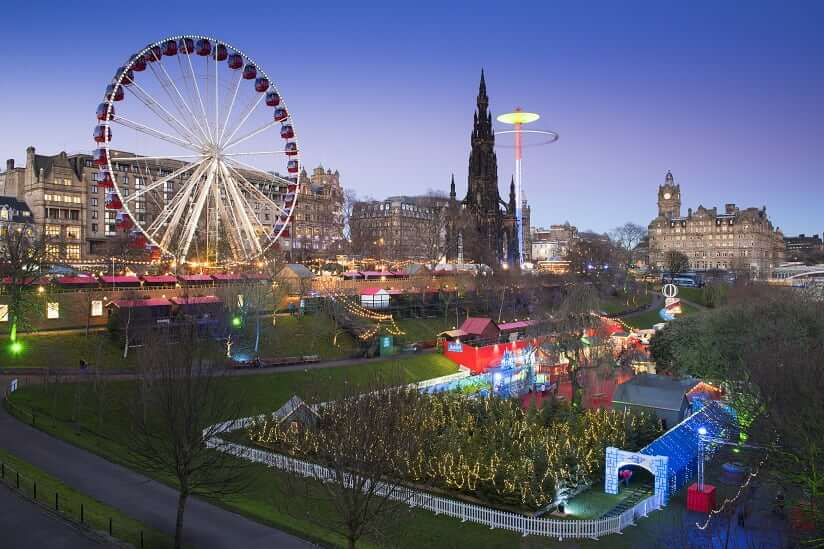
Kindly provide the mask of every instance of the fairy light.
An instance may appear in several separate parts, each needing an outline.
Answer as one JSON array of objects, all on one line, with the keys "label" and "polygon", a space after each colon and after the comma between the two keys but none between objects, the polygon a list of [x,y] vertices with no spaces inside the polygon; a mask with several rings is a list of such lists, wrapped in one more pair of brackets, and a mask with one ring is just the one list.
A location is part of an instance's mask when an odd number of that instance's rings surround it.
[{"label": "fairy light", "polygon": [[703,525],[696,523],[696,527],[701,530],[705,530],[709,525],[715,515],[721,514],[727,506],[727,505],[735,503],[741,496],[754,478],[756,478],[762,467],[767,460],[768,455],[766,455],[759,463],[755,471],[749,473],[747,479],[739,488],[736,494],[733,498],[726,498],[720,508],[711,510],[707,517],[707,518]]},{"label": "fairy light", "polygon": [[[566,414],[560,414],[547,422],[521,407],[516,401],[491,398],[479,399],[456,393],[443,393],[434,395],[415,395],[415,406],[400,408],[410,411],[401,415],[399,427],[404,436],[417,437],[426,442],[413,451],[396,450],[389,457],[399,478],[412,482],[423,482],[475,496],[485,494],[495,502],[510,502],[534,510],[554,501],[558,490],[574,489],[590,482],[603,472],[603,454],[606,446],[631,446],[629,434],[651,427],[650,416],[638,416],[612,410],[588,410],[577,413],[574,421],[567,421]],[[338,448],[345,451],[362,452],[362,448],[341,448],[339,435],[332,426],[345,423],[351,416],[351,407],[344,400],[325,403],[320,412],[323,420],[319,429],[297,429],[289,422],[281,423],[268,417],[261,417],[252,422],[247,432],[250,440],[261,446],[279,449],[302,459],[322,455],[325,448]],[[376,415],[391,407],[391,402],[379,394],[373,395],[377,400],[371,408]],[[649,436],[656,436],[652,427]]]}]

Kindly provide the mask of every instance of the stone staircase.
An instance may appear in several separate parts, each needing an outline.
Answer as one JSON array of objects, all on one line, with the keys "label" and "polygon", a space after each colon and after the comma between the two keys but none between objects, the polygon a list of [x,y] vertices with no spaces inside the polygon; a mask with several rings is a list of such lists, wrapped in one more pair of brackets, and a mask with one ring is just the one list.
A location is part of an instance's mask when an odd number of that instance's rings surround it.
[{"label": "stone staircase", "polygon": [[616,506],[604,514],[601,518],[609,518],[618,516],[635,505],[653,494],[653,484],[646,483],[624,488],[624,493],[628,495]]}]

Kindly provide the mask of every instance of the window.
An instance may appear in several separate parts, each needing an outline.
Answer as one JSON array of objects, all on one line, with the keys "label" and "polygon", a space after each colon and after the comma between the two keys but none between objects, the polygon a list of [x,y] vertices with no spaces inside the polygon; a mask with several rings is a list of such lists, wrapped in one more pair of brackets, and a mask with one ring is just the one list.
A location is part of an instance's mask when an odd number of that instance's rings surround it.
[{"label": "window", "polygon": [[66,259],[71,260],[80,260],[80,245],[76,244],[70,244],[66,246]]},{"label": "window", "polygon": [[60,246],[55,244],[48,244],[46,247],[46,253],[49,258],[54,259],[59,258],[60,254]]},{"label": "window", "polygon": [[91,303],[91,317],[97,317],[102,316],[103,310],[103,302],[100,300],[93,300]]},{"label": "window", "polygon": [[97,210],[93,210],[89,213],[91,214],[91,219],[98,219],[98,212]]},{"label": "window", "polygon": [[47,305],[47,310],[46,315],[47,319],[59,319],[59,302],[48,302]]},{"label": "window", "polygon": [[98,224],[96,223],[92,223],[91,226],[91,231],[94,233],[98,232]]},{"label": "window", "polygon": [[79,227],[67,227],[66,230],[66,238],[68,239],[75,240],[80,239],[80,232],[81,232]]},{"label": "window", "polygon": [[0,322],[8,322],[8,305],[6,304],[0,304]]},{"label": "window", "polygon": [[69,219],[71,220],[78,221],[80,218],[80,211],[78,210],[70,210],[69,213]]},{"label": "window", "polygon": [[91,185],[90,188],[90,192],[93,193],[98,193],[98,186],[96,185]]},{"label": "window", "polygon": [[45,232],[46,236],[53,237],[59,237],[61,233],[61,225],[46,225]]},{"label": "window", "polygon": [[93,196],[90,200],[91,206],[93,207],[97,207],[98,205],[98,198],[94,197]]}]

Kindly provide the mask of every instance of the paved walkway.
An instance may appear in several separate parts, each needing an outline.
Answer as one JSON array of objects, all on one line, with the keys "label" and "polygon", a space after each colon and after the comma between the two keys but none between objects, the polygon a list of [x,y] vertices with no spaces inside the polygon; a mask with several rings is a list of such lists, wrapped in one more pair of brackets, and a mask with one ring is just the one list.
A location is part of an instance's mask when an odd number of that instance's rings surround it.
[{"label": "paved walkway", "polygon": [[71,524],[49,512],[15,492],[4,484],[0,483],[0,534],[2,547],[10,549],[38,548],[61,549],[97,549],[105,545]]},{"label": "paved walkway", "polygon": [[[120,510],[131,517],[159,530],[173,535],[175,526],[177,492],[169,487],[42,432],[13,418],[0,404],[0,445],[20,458],[56,477],[75,489]],[[185,517],[184,543],[199,548],[232,548],[243,547],[266,548],[302,548],[313,547],[310,543],[278,530],[261,524],[196,498],[190,498]],[[5,547],[7,532],[11,529],[0,527],[1,545]],[[36,547],[62,547],[57,545],[35,543],[23,546]]]}]

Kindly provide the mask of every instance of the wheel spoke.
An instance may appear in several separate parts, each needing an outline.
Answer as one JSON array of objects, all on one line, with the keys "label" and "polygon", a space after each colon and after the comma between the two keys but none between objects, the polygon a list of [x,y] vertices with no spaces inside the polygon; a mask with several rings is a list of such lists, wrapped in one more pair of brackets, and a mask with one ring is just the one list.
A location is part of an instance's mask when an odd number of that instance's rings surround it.
[{"label": "wheel spoke", "polygon": [[197,82],[197,78],[194,71],[193,66],[191,59],[191,54],[186,56],[190,70],[197,95],[198,100],[202,111],[207,130],[207,134],[211,133],[205,108],[202,97],[200,93],[199,86]]},{"label": "wheel spoke", "polygon": [[254,185],[247,180],[239,171],[230,165],[226,165],[238,176],[238,181],[244,184],[246,188],[255,194],[267,204],[278,212],[283,215],[290,215],[287,211],[276,203],[270,198],[268,197]]},{"label": "wheel spoke", "polygon": [[110,159],[113,161],[139,161],[154,160],[177,159],[186,159],[203,158],[203,155],[198,154],[194,155],[178,155],[156,156],[136,156],[122,157],[114,156]]},{"label": "wheel spoke", "polygon": [[[182,123],[151,95],[134,80],[132,84],[126,88],[160,118],[163,120],[182,137],[198,142],[200,145],[204,144],[203,140],[192,130]],[[179,129],[183,130],[182,134]],[[161,109],[159,113],[157,109]]]},{"label": "wheel spoke", "polygon": [[[155,58],[157,62],[148,64],[151,70],[166,92],[172,102],[175,106],[182,118],[186,119],[186,112],[189,116],[189,119],[199,131],[200,135],[204,141],[208,141],[208,137],[186,101],[179,90],[160,59]],[[167,85],[163,83],[154,65],[159,65],[161,70],[164,74],[168,83],[174,90],[180,102],[174,99]],[[194,132],[195,127],[189,128]],[[183,109],[180,108],[182,103]]]},{"label": "wheel spoke", "polygon": [[[162,214],[171,219],[168,224],[161,240],[161,247],[165,249],[169,249],[169,243],[171,236],[175,231],[188,201],[196,186],[197,187],[202,176],[208,165],[204,163],[195,171],[184,186],[172,200]],[[158,232],[163,224],[159,223],[152,236]],[[178,250],[175,250],[175,255],[178,255]]]},{"label": "wheel spoke", "polygon": [[272,155],[283,154],[287,151],[283,150],[278,150],[276,151],[266,151],[252,152],[230,153],[223,153],[222,156],[227,157],[243,156],[266,155]]},{"label": "wheel spoke", "polygon": [[243,253],[244,258],[249,258],[249,253],[246,244],[242,229],[242,225],[239,221],[235,212],[235,208],[231,207],[232,201],[231,195],[229,188],[230,182],[223,180],[222,182],[224,192],[226,196],[226,204],[223,205],[224,207],[229,206],[227,209],[232,219],[228,226],[227,234],[231,234],[237,245]]},{"label": "wheel spoke", "polygon": [[194,207],[187,219],[184,231],[184,236],[183,245],[181,249],[181,256],[185,258],[187,254],[201,217],[202,212],[212,184],[214,180],[216,169],[216,163],[213,162],[209,164],[207,177],[205,183],[198,188],[198,195],[195,201]]},{"label": "wheel spoke", "polygon": [[135,200],[146,193],[151,191],[163,184],[202,164],[207,159],[203,158],[201,160],[187,165],[156,181],[153,181],[151,184],[127,197],[126,197],[125,202]]},{"label": "wheel spoke", "polygon": [[179,138],[137,122],[128,119],[121,116],[117,116],[110,122],[113,122],[140,132],[152,137],[160,139],[187,149],[194,151],[200,150],[194,143]]},{"label": "wheel spoke", "polygon": [[233,157],[225,159],[227,162],[238,165],[236,167],[255,172],[263,176],[268,180],[284,185],[294,184],[294,183],[280,176],[270,172],[267,172]]},{"label": "wheel spoke", "polygon": [[237,204],[239,216],[243,224],[248,236],[257,252],[261,254],[262,250],[257,235],[252,225],[245,208],[243,206],[244,202],[238,191],[238,187],[232,179],[227,168],[221,163],[219,166],[223,173],[226,181],[230,184],[225,185],[229,192],[229,195],[233,196],[233,201]]},{"label": "wheel spoke", "polygon": [[247,111],[241,120],[226,140],[227,142],[231,142],[231,141],[234,136],[241,128],[257,107],[264,98],[266,94],[260,93],[256,101],[253,103],[250,102],[251,106]]},{"label": "wheel spoke", "polygon": [[223,150],[227,150],[257,135],[265,131],[271,127],[275,125],[281,123],[273,120],[263,126],[253,131],[238,139],[227,144],[222,146]]},{"label": "wheel spoke", "polygon": [[238,77],[230,105],[227,111],[225,119],[221,129],[219,137],[218,142],[222,142],[228,123],[230,117],[236,100],[242,78],[242,70],[238,73]]}]

